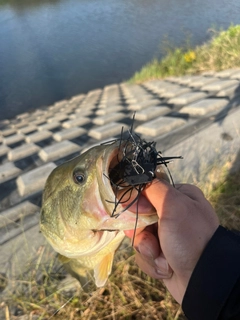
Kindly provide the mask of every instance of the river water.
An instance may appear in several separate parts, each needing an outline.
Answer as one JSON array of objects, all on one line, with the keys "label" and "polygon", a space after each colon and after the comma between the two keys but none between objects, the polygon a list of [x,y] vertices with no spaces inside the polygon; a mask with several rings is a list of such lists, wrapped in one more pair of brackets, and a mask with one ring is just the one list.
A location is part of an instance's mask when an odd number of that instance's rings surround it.
[{"label": "river water", "polygon": [[163,44],[165,39],[175,46],[184,44],[189,36],[193,45],[200,44],[207,40],[211,34],[207,31],[211,28],[227,28],[231,23],[240,24],[240,0],[234,0],[0,0],[0,119],[5,119],[33,108],[49,105],[59,100],[97,88],[101,88],[105,85],[124,81],[154,57],[161,57]]}]

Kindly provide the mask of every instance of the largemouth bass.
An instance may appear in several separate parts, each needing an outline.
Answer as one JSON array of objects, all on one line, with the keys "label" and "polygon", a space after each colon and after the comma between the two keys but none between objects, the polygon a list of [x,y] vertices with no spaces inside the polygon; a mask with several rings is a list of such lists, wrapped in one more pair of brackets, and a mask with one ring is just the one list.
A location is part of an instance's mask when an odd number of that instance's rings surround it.
[{"label": "largemouth bass", "polygon": [[[80,274],[82,268],[93,269],[95,282],[98,287],[104,286],[111,272],[115,252],[124,238],[124,230],[134,229],[136,225],[136,214],[128,210],[123,201],[117,201],[118,196],[116,188],[121,170],[119,164],[123,156],[123,149],[126,153],[126,142],[116,141],[110,144],[95,146],[79,156],[55,168],[48,178],[44,188],[40,222],[41,231],[51,245],[65,260],[72,271],[76,274]],[[154,208],[138,215],[137,228],[153,224],[159,219]],[[151,174],[160,178],[169,179],[160,166],[156,166],[155,172]],[[118,189],[119,194],[124,191],[126,195],[130,185],[125,181]],[[134,171],[140,178],[138,168],[134,166]],[[132,192],[136,191],[137,186],[133,186]],[[109,179],[113,176],[114,183]],[[135,185],[139,183],[135,180]]]}]

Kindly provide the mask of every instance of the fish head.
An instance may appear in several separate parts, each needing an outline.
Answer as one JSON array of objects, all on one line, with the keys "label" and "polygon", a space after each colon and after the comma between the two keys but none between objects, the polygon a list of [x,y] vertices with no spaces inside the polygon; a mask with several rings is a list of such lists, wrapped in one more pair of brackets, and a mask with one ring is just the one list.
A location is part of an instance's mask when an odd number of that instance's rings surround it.
[{"label": "fish head", "polygon": [[[50,243],[57,252],[69,258],[77,258],[92,255],[98,252],[111,242],[119,233],[123,234],[123,231],[136,228],[136,214],[124,208],[124,204],[119,202],[116,207],[116,193],[111,183],[109,176],[110,172],[117,164],[121,160],[122,154],[123,143],[115,142],[110,144],[105,144],[93,147],[74,159],[66,162],[55,168],[48,178],[44,188],[40,222],[40,229]],[[156,211],[153,207],[151,210],[145,213],[143,212],[138,216],[137,227],[143,227],[155,223],[158,219]]]}]

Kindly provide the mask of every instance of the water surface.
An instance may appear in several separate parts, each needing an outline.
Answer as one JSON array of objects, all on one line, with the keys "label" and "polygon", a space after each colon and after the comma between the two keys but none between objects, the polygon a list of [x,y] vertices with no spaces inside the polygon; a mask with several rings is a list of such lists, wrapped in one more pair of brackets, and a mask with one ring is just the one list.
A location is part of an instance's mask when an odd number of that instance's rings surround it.
[{"label": "water surface", "polygon": [[184,44],[190,33],[192,45],[200,44],[209,38],[208,28],[226,28],[232,23],[236,24],[240,23],[240,1],[234,0],[123,0],[0,0],[0,119],[11,117],[30,109],[48,105],[65,98],[113,83],[118,83],[127,79],[135,72],[154,57],[162,55],[160,47],[167,35],[169,41],[176,46]]}]

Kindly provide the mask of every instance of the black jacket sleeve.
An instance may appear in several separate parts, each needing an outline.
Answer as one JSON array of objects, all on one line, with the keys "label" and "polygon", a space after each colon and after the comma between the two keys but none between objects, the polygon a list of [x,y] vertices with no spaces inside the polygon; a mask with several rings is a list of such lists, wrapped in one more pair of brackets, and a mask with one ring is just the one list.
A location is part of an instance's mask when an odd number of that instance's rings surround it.
[{"label": "black jacket sleeve", "polygon": [[240,236],[220,226],[214,234],[206,247],[195,268],[191,277],[183,300],[182,307],[187,319],[192,320],[240,320]]}]

